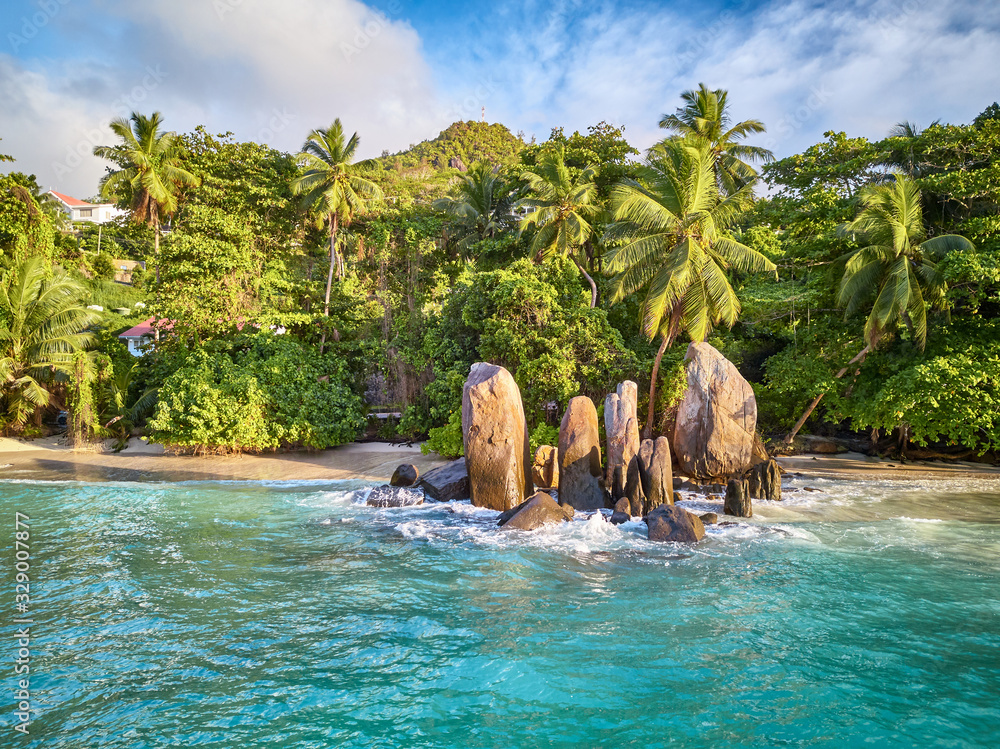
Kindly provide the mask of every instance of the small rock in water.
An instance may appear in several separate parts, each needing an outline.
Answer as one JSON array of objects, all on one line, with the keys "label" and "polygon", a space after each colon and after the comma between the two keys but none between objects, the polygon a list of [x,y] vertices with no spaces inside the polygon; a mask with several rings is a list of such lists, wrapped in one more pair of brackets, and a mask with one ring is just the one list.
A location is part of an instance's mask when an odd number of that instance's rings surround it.
[{"label": "small rock in water", "polygon": [[395,470],[390,480],[390,486],[397,487],[410,487],[417,483],[419,476],[419,471],[413,464],[401,464]]},{"label": "small rock in water", "polygon": [[646,518],[650,541],[665,541],[694,543],[700,541],[705,535],[704,525],[697,516],[676,505],[663,504],[655,508]]},{"label": "small rock in water", "polygon": [[516,507],[502,513],[498,519],[498,525],[505,529],[533,530],[548,524],[565,522],[572,519],[574,512],[573,507],[560,505],[550,496],[542,492],[537,492]]},{"label": "small rock in water", "polygon": [[424,490],[407,487],[398,487],[383,485],[372,490],[367,499],[366,504],[373,507],[404,507],[420,505],[424,502]]},{"label": "small rock in water", "polygon": [[718,523],[718,515],[715,513],[708,512],[710,513],[705,513],[699,516],[699,520],[700,519],[704,525],[713,525]]},{"label": "small rock in water", "polygon": [[748,491],[746,482],[736,479],[731,479],[728,484],[726,491],[724,503],[724,514],[740,517],[752,517],[752,502]]},{"label": "small rock in water", "polygon": [[435,500],[445,502],[469,497],[469,480],[464,458],[460,458],[445,465],[427,472],[420,481],[420,486],[428,496]]},{"label": "small rock in water", "polygon": [[803,487],[804,491],[813,492],[822,492],[822,490],[812,487]]},{"label": "small rock in water", "polygon": [[630,521],[632,516],[627,512],[622,512],[617,510],[612,513],[609,522],[614,525],[619,525]]}]

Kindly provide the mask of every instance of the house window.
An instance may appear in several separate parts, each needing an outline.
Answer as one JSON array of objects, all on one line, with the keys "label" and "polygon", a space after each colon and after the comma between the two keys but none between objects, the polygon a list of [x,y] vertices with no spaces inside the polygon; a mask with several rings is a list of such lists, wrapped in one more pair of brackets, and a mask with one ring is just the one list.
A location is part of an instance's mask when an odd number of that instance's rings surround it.
[{"label": "house window", "polygon": [[82,209],[81,208],[80,213],[81,218],[86,217],[92,217],[93,213],[93,209]]}]

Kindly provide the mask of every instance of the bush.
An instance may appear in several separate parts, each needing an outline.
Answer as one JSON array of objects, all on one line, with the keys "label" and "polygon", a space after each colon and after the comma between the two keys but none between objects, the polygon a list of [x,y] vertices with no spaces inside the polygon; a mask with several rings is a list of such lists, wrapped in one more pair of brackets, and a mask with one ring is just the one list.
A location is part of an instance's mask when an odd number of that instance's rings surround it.
[{"label": "bush", "polygon": [[238,343],[210,342],[188,354],[182,366],[167,377],[161,387],[156,412],[149,425],[154,439],[167,444],[206,450],[258,451],[298,445],[318,450],[353,440],[365,425],[362,400],[348,388],[345,368],[334,354],[320,357],[293,339],[264,333],[240,338]]}]

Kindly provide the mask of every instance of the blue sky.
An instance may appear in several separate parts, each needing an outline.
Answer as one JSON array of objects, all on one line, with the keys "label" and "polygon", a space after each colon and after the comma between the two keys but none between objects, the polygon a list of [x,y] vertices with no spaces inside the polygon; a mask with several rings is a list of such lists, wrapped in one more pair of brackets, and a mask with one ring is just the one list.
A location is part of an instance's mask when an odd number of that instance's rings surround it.
[{"label": "blue sky", "polygon": [[0,150],[19,159],[6,167],[37,174],[42,185],[81,197],[93,195],[104,165],[90,154],[93,145],[113,142],[107,122],[132,110],[164,112],[167,127],[184,132],[200,125],[296,151],[309,130],[340,117],[348,129],[360,132],[363,156],[398,150],[435,135],[455,119],[488,119],[544,141],[553,126],[582,130],[602,120],[625,126],[628,139],[643,149],[658,138],[657,120],[679,104],[679,94],[702,83],[728,89],[734,116],[761,118],[770,131],[757,140],[783,157],[816,143],[830,128],[878,139],[898,120],[967,122],[1000,96],[1000,3],[965,0],[801,0],[673,2],[534,0],[488,3],[417,0],[237,0],[0,0]]}]

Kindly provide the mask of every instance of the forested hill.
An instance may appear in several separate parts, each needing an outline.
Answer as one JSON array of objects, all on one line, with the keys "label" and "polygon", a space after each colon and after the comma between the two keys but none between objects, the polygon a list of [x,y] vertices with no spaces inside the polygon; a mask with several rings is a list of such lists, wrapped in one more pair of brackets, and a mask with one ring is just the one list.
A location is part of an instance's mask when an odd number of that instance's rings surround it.
[{"label": "forested hill", "polygon": [[448,167],[452,159],[457,159],[466,167],[477,161],[484,161],[496,165],[509,164],[514,162],[526,144],[500,123],[483,123],[472,121],[460,121],[452,124],[432,140],[425,141],[397,154],[383,154],[381,161],[386,168],[405,168],[421,166]]}]

